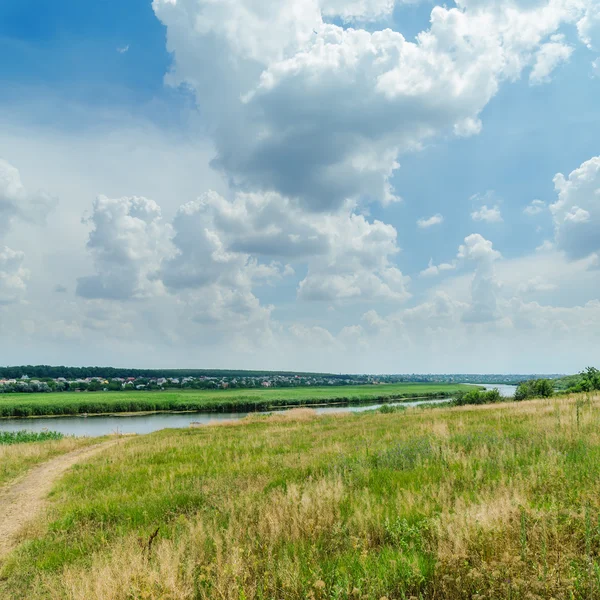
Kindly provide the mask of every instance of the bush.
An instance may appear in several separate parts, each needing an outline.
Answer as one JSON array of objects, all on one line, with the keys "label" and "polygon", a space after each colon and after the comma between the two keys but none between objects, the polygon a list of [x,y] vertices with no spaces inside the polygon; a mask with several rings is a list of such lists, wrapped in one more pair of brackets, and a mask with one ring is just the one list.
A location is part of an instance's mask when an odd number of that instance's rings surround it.
[{"label": "bush", "polygon": [[498,389],[494,389],[487,391],[485,391],[475,388],[467,392],[459,392],[456,396],[454,403],[458,406],[467,405],[475,405],[499,402],[503,399]]},{"label": "bush", "polygon": [[0,445],[11,445],[21,443],[40,442],[50,440],[59,440],[65,437],[61,433],[49,431],[44,431],[37,433],[23,430],[16,432],[0,432]]},{"label": "bush", "polygon": [[531,380],[521,383],[517,388],[514,398],[516,401],[520,401],[532,398],[549,397],[553,396],[554,390],[552,382],[546,379],[539,379],[537,380]]}]

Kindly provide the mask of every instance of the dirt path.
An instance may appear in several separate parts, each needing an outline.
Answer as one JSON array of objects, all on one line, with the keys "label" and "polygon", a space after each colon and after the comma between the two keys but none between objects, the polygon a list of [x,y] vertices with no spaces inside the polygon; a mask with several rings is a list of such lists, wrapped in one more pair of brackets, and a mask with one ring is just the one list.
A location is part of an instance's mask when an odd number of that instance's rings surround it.
[{"label": "dirt path", "polygon": [[38,515],[45,505],[47,497],[54,483],[67,471],[74,465],[91,457],[103,450],[117,443],[119,440],[111,440],[100,444],[79,449],[57,457],[35,467],[24,476],[0,490],[0,562],[18,543],[18,538],[21,531],[26,524]]}]

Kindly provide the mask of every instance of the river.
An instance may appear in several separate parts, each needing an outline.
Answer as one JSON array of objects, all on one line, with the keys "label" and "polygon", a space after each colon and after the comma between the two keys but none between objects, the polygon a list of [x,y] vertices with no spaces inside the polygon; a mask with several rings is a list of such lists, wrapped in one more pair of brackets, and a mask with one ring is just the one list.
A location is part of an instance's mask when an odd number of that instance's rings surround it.
[{"label": "river", "polygon": [[[157,413],[86,416],[64,416],[23,419],[0,419],[0,431],[14,431],[25,430],[38,432],[45,430],[55,431],[68,435],[93,437],[119,433],[126,433],[145,434],[168,428],[187,428],[192,423],[207,424],[222,421],[234,421],[246,417],[249,413],[245,412],[223,413],[187,412],[185,413]],[[378,408],[383,405],[380,403],[355,406],[339,405],[313,407],[318,414],[324,414],[344,412],[361,412]],[[390,406],[402,405],[406,407],[446,402],[447,398],[436,400],[426,400],[410,401],[399,403],[389,403]]]},{"label": "river", "polygon": [[[243,418],[251,413],[243,412],[221,413],[193,412],[179,413],[160,413],[86,416],[64,416],[23,419],[0,419],[0,431],[12,431],[27,430],[37,432],[47,430],[59,432],[65,435],[96,437],[118,433],[126,433],[145,434],[168,428],[187,428],[192,423],[207,424],[222,421],[235,421]],[[354,406],[342,405],[319,406],[314,408],[318,414],[324,414],[346,412],[361,412],[382,407],[381,403]],[[436,400],[419,400],[388,404],[391,406],[403,406],[407,407],[445,402],[446,398]],[[498,388],[502,396],[513,397],[517,386],[499,384],[482,386],[488,389]]]},{"label": "river", "polygon": [[[516,385],[500,384],[488,384],[480,386],[483,387],[487,390],[498,389],[501,395],[501,396],[505,397],[510,398],[514,397],[517,387]],[[479,385],[481,384],[474,384]]]}]

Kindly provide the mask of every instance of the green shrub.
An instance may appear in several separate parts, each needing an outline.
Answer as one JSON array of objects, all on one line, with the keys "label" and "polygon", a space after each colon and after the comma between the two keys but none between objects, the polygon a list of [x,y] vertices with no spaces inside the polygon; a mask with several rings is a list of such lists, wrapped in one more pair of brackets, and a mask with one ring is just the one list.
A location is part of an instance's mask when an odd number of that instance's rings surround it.
[{"label": "green shrub", "polygon": [[539,379],[537,380],[531,380],[521,383],[517,388],[514,398],[516,401],[520,401],[531,398],[550,397],[553,395],[554,391],[552,382],[546,379]]},{"label": "green shrub", "polygon": [[475,388],[466,392],[459,392],[456,396],[454,404],[458,406],[467,405],[475,405],[499,402],[503,399],[498,389],[494,389],[486,391]]},{"label": "green shrub", "polygon": [[64,437],[62,433],[49,431],[37,432],[23,430],[16,432],[0,432],[0,445],[9,445],[21,443],[40,442],[50,440],[59,440]]}]

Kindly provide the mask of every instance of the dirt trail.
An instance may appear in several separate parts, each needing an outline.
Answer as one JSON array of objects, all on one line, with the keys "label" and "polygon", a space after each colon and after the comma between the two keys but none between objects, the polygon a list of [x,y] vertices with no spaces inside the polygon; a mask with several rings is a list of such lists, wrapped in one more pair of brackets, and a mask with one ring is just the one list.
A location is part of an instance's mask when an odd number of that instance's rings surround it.
[{"label": "dirt trail", "polygon": [[12,484],[0,489],[0,562],[19,542],[18,538],[21,531],[26,524],[38,515],[45,505],[47,497],[54,483],[69,469],[74,465],[91,457],[103,450],[119,442],[117,440],[111,440],[89,447],[82,448],[54,458],[35,467],[25,475]]}]

